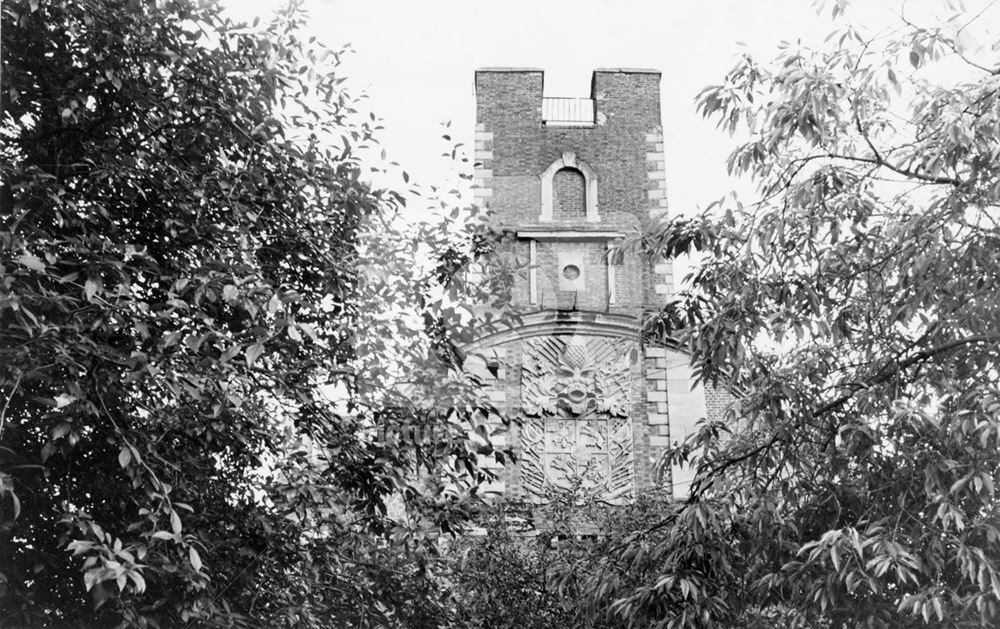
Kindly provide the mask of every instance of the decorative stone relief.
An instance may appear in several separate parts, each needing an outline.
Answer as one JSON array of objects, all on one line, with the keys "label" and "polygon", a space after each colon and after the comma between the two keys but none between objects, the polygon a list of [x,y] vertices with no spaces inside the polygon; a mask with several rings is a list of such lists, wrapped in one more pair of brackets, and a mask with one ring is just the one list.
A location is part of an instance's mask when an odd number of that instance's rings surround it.
[{"label": "decorative stone relief", "polygon": [[525,341],[522,375],[522,406],[525,416],[521,428],[521,485],[530,494],[543,497],[547,488],[566,489],[576,486],[611,503],[631,498],[634,484],[633,437],[629,415],[631,378],[636,349],[632,343],[602,338],[573,337],[533,338]]},{"label": "decorative stone relief", "polygon": [[547,488],[568,489],[575,486],[608,502],[618,502],[632,497],[634,480],[633,434],[630,420],[622,418],[551,418],[533,417],[525,419],[521,427],[521,484],[525,491],[536,497],[544,497]]},{"label": "decorative stone relief", "polygon": [[525,358],[522,371],[522,407],[526,415],[533,416],[566,413],[577,415],[603,413],[623,417],[627,416],[630,403],[631,373],[635,350],[631,343],[617,343],[601,337],[587,339],[573,335],[573,337],[548,337],[527,339],[524,348]]}]

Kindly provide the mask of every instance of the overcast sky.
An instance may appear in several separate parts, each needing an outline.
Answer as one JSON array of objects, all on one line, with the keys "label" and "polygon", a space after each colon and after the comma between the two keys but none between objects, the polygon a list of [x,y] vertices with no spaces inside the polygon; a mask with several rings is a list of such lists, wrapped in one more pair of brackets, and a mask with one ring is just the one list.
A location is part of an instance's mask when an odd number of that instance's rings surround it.
[{"label": "overcast sky", "polygon": [[[735,187],[725,174],[725,159],[734,142],[695,113],[694,100],[701,88],[721,80],[743,49],[768,60],[782,40],[801,40],[818,44],[833,27],[828,11],[818,16],[811,0],[572,0],[512,0],[485,2],[474,0],[305,0],[314,33],[330,47],[351,43],[353,50],[344,67],[351,90],[369,95],[365,104],[385,122],[382,144],[391,159],[400,163],[422,185],[448,185],[449,163],[443,158],[442,123],[451,120],[453,137],[471,146],[475,112],[473,73],[478,66],[526,66],[544,69],[546,96],[588,97],[590,72],[597,67],[643,67],[660,69],[669,201],[673,213],[691,213]],[[942,5],[939,0],[853,0],[854,20],[877,30],[896,21],[895,15],[904,3],[909,17],[925,15],[929,7]],[[283,2],[262,0],[224,0],[234,16],[241,18],[266,17]]]}]

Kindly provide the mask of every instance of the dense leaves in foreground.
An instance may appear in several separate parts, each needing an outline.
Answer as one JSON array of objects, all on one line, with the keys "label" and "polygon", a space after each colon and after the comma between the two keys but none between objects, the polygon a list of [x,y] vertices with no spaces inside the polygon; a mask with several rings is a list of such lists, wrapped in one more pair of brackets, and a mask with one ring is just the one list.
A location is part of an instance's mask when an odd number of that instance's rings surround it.
[{"label": "dense leaves in foreground", "polygon": [[610,608],[630,626],[692,627],[733,625],[845,627],[979,627],[1000,625],[1000,516],[996,491],[1000,478],[1000,207],[1000,69],[995,50],[970,48],[970,31],[996,23],[994,18],[963,14],[932,28],[908,24],[888,34],[868,35],[849,25],[838,27],[825,51],[787,45],[773,65],[743,58],[721,84],[702,92],[699,109],[726,129],[747,131],[749,139],[732,154],[730,169],[755,179],[762,199],[750,207],[726,199],[705,217],[675,221],[643,242],[654,256],[701,251],[687,290],[649,322],[651,336],[674,335],[691,350],[694,369],[705,381],[729,383],[741,397],[723,422],[707,422],[670,455],[698,469],[689,500],[594,565],[570,562],[560,568],[564,577],[588,580],[579,601],[597,611]]},{"label": "dense leaves in foreground", "polygon": [[[449,376],[451,337],[428,334],[423,324],[463,328],[442,295],[463,290],[432,270],[420,281],[412,260],[419,240],[457,252],[448,232],[382,233],[401,197],[364,185],[357,149],[372,145],[373,124],[358,118],[337,70],[339,53],[307,42],[299,32],[302,15],[292,10],[260,28],[231,24],[212,2],[103,0],[33,2],[3,2],[2,162],[0,264],[0,622],[4,627],[219,626],[433,626],[444,611],[437,586],[427,579],[426,560],[441,532],[453,530],[475,503],[466,491],[479,474],[465,434],[480,407],[470,382]],[[390,259],[421,299],[416,325],[369,328],[367,339],[405,338],[413,370],[404,375],[372,356],[357,361],[360,314],[396,307]],[[387,386],[409,376],[408,396]]]},{"label": "dense leaves in foreground", "polygon": [[[450,544],[441,573],[453,598],[455,626],[494,629],[521,627],[528,629],[573,629],[579,627],[598,629],[617,629],[627,626],[610,608],[598,609],[577,604],[584,584],[573,578],[556,578],[553,567],[569,563],[592,564],[604,557],[675,507],[663,492],[650,492],[629,505],[610,505],[578,485],[569,489],[550,490],[543,504],[507,498],[478,518],[479,528]],[[608,583],[605,588],[613,589],[616,584]]]}]

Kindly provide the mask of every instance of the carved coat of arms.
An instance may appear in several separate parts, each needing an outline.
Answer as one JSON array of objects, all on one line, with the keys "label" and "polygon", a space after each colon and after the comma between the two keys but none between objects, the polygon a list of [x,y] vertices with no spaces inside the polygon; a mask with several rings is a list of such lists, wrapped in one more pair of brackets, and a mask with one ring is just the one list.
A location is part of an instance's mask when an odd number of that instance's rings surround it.
[{"label": "carved coat of arms", "polygon": [[634,483],[633,442],[630,415],[632,378],[636,353],[635,344],[617,339],[573,336],[534,338],[525,341],[521,385],[524,418],[521,431],[522,461],[522,485],[531,495],[542,496],[548,487],[567,488],[575,485],[608,501],[616,502],[631,497]]}]

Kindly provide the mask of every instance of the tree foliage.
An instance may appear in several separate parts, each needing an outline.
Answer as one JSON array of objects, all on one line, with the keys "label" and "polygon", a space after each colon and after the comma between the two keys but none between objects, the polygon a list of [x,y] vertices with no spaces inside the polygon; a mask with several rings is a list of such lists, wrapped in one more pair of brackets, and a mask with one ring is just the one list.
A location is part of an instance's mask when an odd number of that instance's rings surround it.
[{"label": "tree foliage", "polygon": [[871,35],[844,22],[819,51],[788,43],[770,65],[745,56],[724,80],[699,96],[698,108],[725,129],[748,137],[729,158],[730,171],[752,178],[761,196],[753,205],[725,199],[700,218],[674,221],[643,240],[651,257],[701,252],[687,289],[648,322],[651,339],[673,336],[689,349],[697,377],[731,387],[739,398],[724,421],[706,422],[669,456],[697,468],[689,499],[593,565],[567,563],[560,572],[589,580],[580,603],[612,610],[631,626],[983,627],[1000,624],[1000,515],[995,487],[1000,481],[1000,314],[996,297],[1000,283],[1000,64],[995,50],[972,47],[969,34],[991,18],[961,11],[935,27],[920,27],[905,14],[900,29]]},{"label": "tree foliage", "polygon": [[[476,520],[479,528],[450,544],[443,573],[452,596],[456,627],[555,629],[586,627],[597,629],[616,629],[626,626],[605,598],[622,586],[618,583],[591,583],[574,573],[553,571],[554,567],[569,564],[591,565],[598,562],[638,532],[646,530],[670,506],[664,495],[645,495],[628,505],[610,505],[592,492],[577,486],[547,492],[544,504],[508,498],[494,505]],[[580,597],[594,595],[603,597],[599,604],[579,605]],[[627,576],[630,583],[638,584],[645,575],[637,573]]]},{"label": "tree foliage", "polygon": [[483,412],[471,380],[457,372],[448,334],[435,336],[425,324],[451,324],[458,335],[469,325],[440,289],[466,290],[461,278],[408,267],[402,276],[420,296],[418,324],[388,333],[410,339],[412,396],[386,390],[391,352],[359,362],[356,352],[373,307],[391,308],[399,296],[383,272],[393,255],[412,255],[416,240],[429,240],[461,259],[462,244],[445,228],[366,241],[401,204],[401,195],[365,184],[359,150],[372,146],[376,123],[358,116],[338,68],[340,53],[303,39],[303,15],[292,8],[261,28],[232,24],[212,2],[104,0],[34,2],[3,3],[3,132],[0,255],[0,622],[4,627],[198,626],[432,626],[445,611],[425,565],[439,535],[464,521],[477,499],[470,491],[481,477],[467,432]]}]

